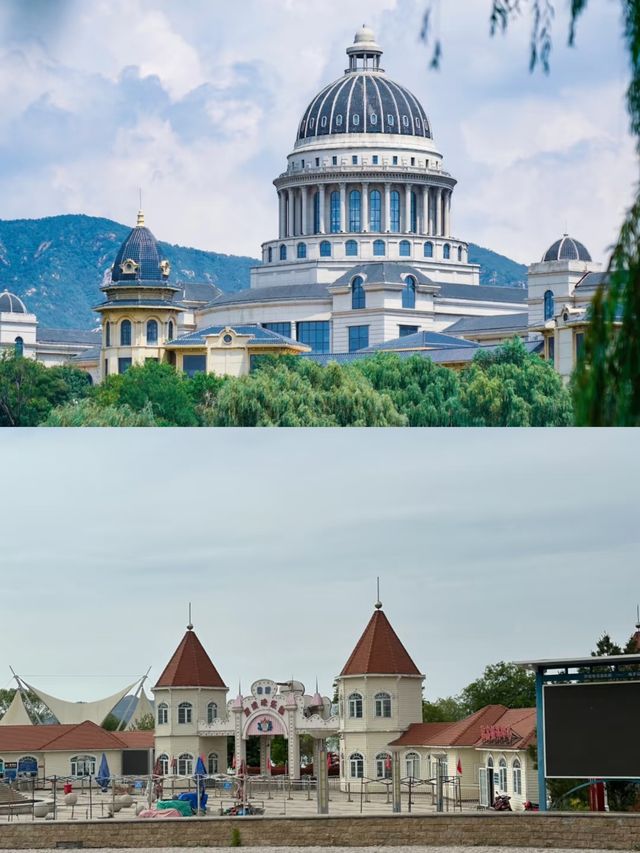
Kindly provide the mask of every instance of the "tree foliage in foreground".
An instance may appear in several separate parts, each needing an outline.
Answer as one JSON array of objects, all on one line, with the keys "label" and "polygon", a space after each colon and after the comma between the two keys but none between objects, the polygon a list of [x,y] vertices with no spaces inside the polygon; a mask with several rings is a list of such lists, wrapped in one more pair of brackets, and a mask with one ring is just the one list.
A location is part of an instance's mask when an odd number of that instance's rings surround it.
[{"label": "tree foliage in foreground", "polygon": [[0,357],[0,426],[19,427],[35,426],[44,421],[53,408],[83,397],[90,393],[90,382],[87,374],[72,367],[54,367],[48,368],[35,360],[17,355],[13,352],[5,351]]},{"label": "tree foliage in foreground", "polygon": [[[586,332],[584,350],[576,369],[572,382],[576,424],[592,426],[640,426],[640,185],[635,174],[636,192],[634,203],[627,212],[608,264],[607,286],[598,290],[590,307],[590,322]],[[539,65],[548,73],[552,43],[552,28],[555,6],[553,0],[491,0],[489,21],[491,35],[508,29],[509,23],[526,9],[531,13],[530,66],[531,72]],[[636,137],[636,151],[640,156],[640,0],[619,0],[622,16],[623,32],[630,69],[630,80],[626,95],[631,133]],[[442,46],[438,35],[433,33],[434,11],[440,0],[427,0],[421,34],[422,39],[433,46],[431,67],[438,68],[442,57]],[[589,0],[570,0],[569,46],[575,43],[577,21],[587,8]]]}]

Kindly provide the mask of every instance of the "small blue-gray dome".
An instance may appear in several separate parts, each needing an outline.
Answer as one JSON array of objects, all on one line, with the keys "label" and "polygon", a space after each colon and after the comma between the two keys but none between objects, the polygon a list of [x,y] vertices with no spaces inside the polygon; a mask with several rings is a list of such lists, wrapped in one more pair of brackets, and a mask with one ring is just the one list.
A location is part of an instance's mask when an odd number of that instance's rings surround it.
[{"label": "small blue-gray dome", "polygon": [[575,260],[590,262],[592,261],[590,254],[583,244],[564,233],[561,239],[555,242],[546,252],[543,257],[543,262],[552,261]]},{"label": "small blue-gray dome", "polygon": [[167,261],[160,258],[157,240],[152,233],[144,224],[144,216],[139,212],[137,225],[129,234],[121,246],[112,269],[111,279],[113,283],[123,282],[166,282],[168,278],[170,269]]},{"label": "small blue-gray dome", "polygon": [[0,293],[0,313],[15,313],[24,314],[28,313],[27,309],[23,301],[19,297],[5,289],[4,291]]},{"label": "small blue-gray dome", "polygon": [[431,138],[432,134],[428,118],[422,106],[415,96],[405,88],[387,78],[379,63],[382,52],[371,30],[364,26],[356,35],[353,46],[347,49],[350,66],[342,77],[325,87],[311,102],[304,114],[298,130],[298,141],[334,134],[363,133],[395,134]]}]

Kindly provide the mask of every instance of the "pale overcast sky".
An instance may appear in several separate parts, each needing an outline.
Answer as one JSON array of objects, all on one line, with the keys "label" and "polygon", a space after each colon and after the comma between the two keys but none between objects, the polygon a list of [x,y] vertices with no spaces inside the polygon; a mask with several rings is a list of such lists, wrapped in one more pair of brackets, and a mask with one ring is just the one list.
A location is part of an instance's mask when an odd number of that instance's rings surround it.
[{"label": "pale overcast sky", "polygon": [[622,97],[629,79],[617,3],[591,1],[579,25],[576,49],[566,48],[568,0],[558,0],[551,76],[527,73],[529,20],[521,20],[506,37],[488,38],[489,0],[443,0],[438,22],[444,53],[441,72],[427,70],[429,54],[418,39],[424,0],[246,0],[240,3],[180,0],[2,0],[0,14],[0,219],[83,212],[134,224],[139,185],[143,187],[148,223],[160,239],[222,252],[258,256],[260,243],[276,235],[277,205],[272,181],[283,169],[305,106],[323,85],[341,74],[345,66],[344,50],[363,21],[373,26],[385,51],[383,63],[391,77],[410,88],[423,102],[448,169],[459,181],[452,206],[454,234],[529,264],[566,229],[588,246],[596,260],[603,260],[629,203],[638,173]]},{"label": "pale overcast sky", "polygon": [[638,430],[431,430],[79,431],[6,431],[0,444],[3,487],[0,491],[2,638],[0,645],[0,687],[10,686],[10,667],[48,692],[71,699],[91,699],[110,693],[150,668],[152,685],[185,632],[189,600],[197,633],[232,692],[259,677],[298,678],[313,690],[316,675],[327,694],[373,611],[376,575],[380,575],[385,612],[426,678],[426,697],[456,693],[493,662],[588,653],[604,629],[623,642],[632,634],[639,591],[640,440]]}]

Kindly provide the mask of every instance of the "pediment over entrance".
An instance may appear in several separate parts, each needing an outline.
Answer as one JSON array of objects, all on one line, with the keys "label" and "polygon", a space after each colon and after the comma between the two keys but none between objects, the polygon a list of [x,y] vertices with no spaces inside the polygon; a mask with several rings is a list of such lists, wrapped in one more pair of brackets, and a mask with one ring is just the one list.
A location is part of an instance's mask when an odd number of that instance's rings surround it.
[{"label": "pediment over entrance", "polygon": [[248,720],[243,736],[245,737],[266,735],[270,736],[279,735],[287,735],[285,724],[281,717],[268,712],[258,714]]}]

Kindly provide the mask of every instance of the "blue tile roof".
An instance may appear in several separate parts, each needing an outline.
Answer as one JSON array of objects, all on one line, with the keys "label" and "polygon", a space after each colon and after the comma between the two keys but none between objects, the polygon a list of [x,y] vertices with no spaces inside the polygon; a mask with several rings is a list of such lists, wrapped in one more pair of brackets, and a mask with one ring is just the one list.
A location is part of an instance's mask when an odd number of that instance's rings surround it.
[{"label": "blue tile roof", "polygon": [[52,329],[37,327],[36,332],[36,340],[39,342],[60,343],[99,344],[101,339],[101,330],[59,329]]},{"label": "blue tile roof", "polygon": [[446,333],[454,335],[466,332],[478,332],[485,331],[526,330],[528,326],[528,313],[515,313],[512,314],[470,317],[461,318],[446,329]]},{"label": "blue tile roof", "polygon": [[478,346],[476,343],[468,341],[446,334],[438,333],[431,331],[422,330],[414,334],[404,336],[369,347],[363,351],[372,352],[383,350],[432,349],[459,348],[467,347],[474,348]]},{"label": "blue tile roof", "polygon": [[170,346],[205,346],[205,337],[211,335],[217,335],[227,328],[240,335],[251,335],[249,343],[253,346],[271,346],[275,345],[304,347],[304,344],[255,324],[238,325],[224,324],[207,327],[171,341]]},{"label": "blue tile roof", "polygon": [[253,303],[274,301],[309,300],[331,300],[327,285],[323,284],[299,284],[297,285],[281,285],[252,288],[246,289],[232,293],[224,293],[210,303],[211,307],[244,303]]},{"label": "blue tile roof", "polygon": [[440,297],[455,299],[466,299],[482,301],[523,304],[527,302],[527,289],[523,288],[447,283],[440,283]]},{"label": "blue tile roof", "polygon": [[[126,283],[141,281],[153,281],[161,284],[166,282],[166,278],[162,273],[160,266],[161,259],[159,254],[157,240],[147,227],[140,225],[132,229],[120,248],[113,266],[111,279],[113,283]],[[128,274],[123,273],[120,265],[128,259],[132,260],[139,266],[135,273]]]}]

